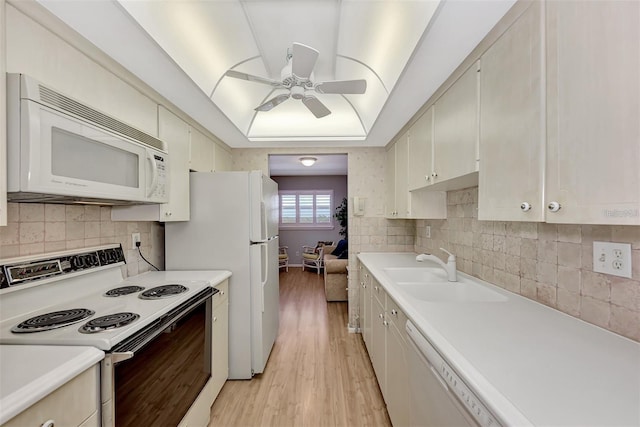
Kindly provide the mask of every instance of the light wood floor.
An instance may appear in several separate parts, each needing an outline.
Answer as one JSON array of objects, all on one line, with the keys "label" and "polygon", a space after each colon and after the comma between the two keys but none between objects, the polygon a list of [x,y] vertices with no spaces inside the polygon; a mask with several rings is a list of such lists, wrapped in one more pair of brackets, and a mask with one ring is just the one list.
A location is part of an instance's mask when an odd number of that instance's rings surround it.
[{"label": "light wood floor", "polygon": [[219,426],[391,426],[390,421],[365,348],[360,335],[347,333],[348,318],[346,302],[327,303],[324,294],[323,276],[311,271],[302,272],[300,268],[289,268],[289,272],[280,272],[280,331],[264,373],[246,381],[227,381],[212,407],[210,427]]}]

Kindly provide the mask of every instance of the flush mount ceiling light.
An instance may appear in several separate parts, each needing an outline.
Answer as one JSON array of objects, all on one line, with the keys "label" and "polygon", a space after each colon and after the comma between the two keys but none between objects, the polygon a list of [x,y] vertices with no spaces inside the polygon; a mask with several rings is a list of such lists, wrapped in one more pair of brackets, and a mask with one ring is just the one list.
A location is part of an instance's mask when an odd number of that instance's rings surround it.
[{"label": "flush mount ceiling light", "polygon": [[316,157],[312,157],[308,156],[306,157],[300,157],[299,159],[302,164],[307,167],[309,167],[313,165],[317,160],[317,158]]}]

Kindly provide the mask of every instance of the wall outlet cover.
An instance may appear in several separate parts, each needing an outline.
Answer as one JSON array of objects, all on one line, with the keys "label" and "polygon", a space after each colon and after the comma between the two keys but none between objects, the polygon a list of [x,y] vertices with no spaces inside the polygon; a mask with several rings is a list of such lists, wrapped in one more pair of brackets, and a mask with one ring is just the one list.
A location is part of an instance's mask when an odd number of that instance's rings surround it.
[{"label": "wall outlet cover", "polygon": [[593,242],[593,271],[622,277],[631,278],[632,274],[631,249],[631,244],[625,243],[603,242]]},{"label": "wall outlet cover", "polygon": [[133,233],[131,234],[132,242],[132,249],[136,249],[136,243],[141,241],[140,233]]}]

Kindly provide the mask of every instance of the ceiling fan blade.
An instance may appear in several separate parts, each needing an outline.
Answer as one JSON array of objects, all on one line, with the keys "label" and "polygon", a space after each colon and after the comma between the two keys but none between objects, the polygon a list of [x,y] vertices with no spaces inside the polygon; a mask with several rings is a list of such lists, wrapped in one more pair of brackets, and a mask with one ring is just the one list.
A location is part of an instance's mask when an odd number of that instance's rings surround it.
[{"label": "ceiling fan blade", "polygon": [[278,105],[287,100],[290,96],[290,94],[280,94],[259,106],[254,109],[256,111],[269,111]]},{"label": "ceiling fan blade", "polygon": [[320,93],[331,94],[364,94],[367,86],[366,80],[362,79],[357,80],[329,81],[319,83],[315,85],[315,90]]},{"label": "ceiling fan blade", "polygon": [[225,74],[226,76],[239,79],[265,84],[276,87],[283,87],[282,82],[267,78],[256,76],[241,72],[233,70],[228,70]]},{"label": "ceiling fan blade", "polygon": [[303,44],[297,43],[293,43],[292,56],[291,62],[292,68],[292,73],[299,78],[304,79],[308,79],[314,67],[319,54],[317,50]]},{"label": "ceiling fan blade", "polygon": [[319,100],[314,96],[306,95],[302,100],[305,106],[314,114],[316,118],[321,118],[331,114],[331,111]]}]

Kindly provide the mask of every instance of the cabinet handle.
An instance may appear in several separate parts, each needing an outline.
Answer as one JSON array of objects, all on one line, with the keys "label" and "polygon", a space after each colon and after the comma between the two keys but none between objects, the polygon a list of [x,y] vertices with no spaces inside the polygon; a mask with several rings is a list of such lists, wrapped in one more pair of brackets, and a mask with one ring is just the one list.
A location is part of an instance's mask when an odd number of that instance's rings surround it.
[{"label": "cabinet handle", "polygon": [[225,295],[225,290],[224,292],[223,290],[219,292],[221,296],[222,295]]},{"label": "cabinet handle", "polygon": [[531,209],[531,205],[527,202],[523,202],[520,206],[521,210],[525,212],[530,211]]},{"label": "cabinet handle", "polygon": [[385,320],[382,322],[385,327],[388,327],[389,323],[389,322]]},{"label": "cabinet handle", "polygon": [[216,322],[217,321],[217,317],[214,316],[213,318],[213,322]]},{"label": "cabinet handle", "polygon": [[374,290],[377,291],[378,291],[378,286],[374,286]]},{"label": "cabinet handle", "polygon": [[393,309],[392,308],[391,313],[392,315],[396,317],[397,317],[397,312],[398,314],[397,310]]},{"label": "cabinet handle", "polygon": [[383,319],[384,317],[383,313],[380,313],[379,316],[380,319]]},{"label": "cabinet handle", "polygon": [[54,427],[55,425],[55,421],[52,419],[46,421],[40,426],[43,427]]},{"label": "cabinet handle", "polygon": [[557,202],[553,201],[551,202],[550,202],[548,206],[548,210],[551,212],[556,212],[560,210],[561,208],[561,204]]},{"label": "cabinet handle", "polygon": [[165,216],[170,216],[173,214],[171,212],[167,212],[166,211]]},{"label": "cabinet handle", "polygon": [[426,175],[425,176],[425,180],[428,181],[430,180],[430,176]]},{"label": "cabinet handle", "polygon": [[433,176],[434,178],[438,176],[437,173],[433,172],[432,174],[432,178]]}]

